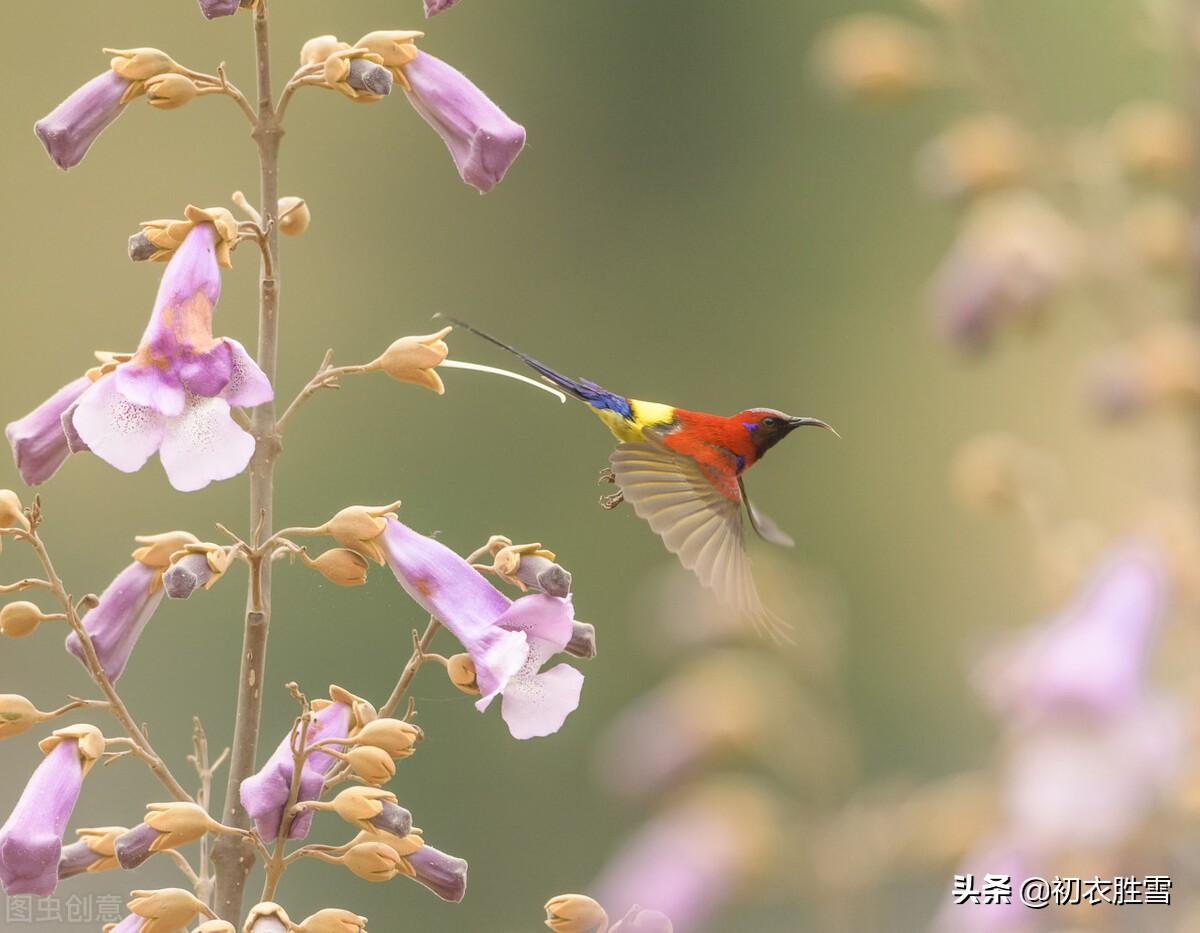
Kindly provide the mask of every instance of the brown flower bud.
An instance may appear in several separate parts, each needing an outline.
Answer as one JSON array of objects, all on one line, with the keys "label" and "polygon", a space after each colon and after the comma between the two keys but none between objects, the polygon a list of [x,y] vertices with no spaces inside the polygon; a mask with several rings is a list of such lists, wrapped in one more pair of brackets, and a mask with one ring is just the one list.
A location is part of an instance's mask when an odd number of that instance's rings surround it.
[{"label": "brown flower bud", "polygon": [[372,31],[361,38],[355,45],[359,48],[364,48],[380,57],[382,65],[388,68],[396,81],[407,91],[412,90],[403,68],[417,57],[417,51],[414,40],[425,35],[418,31]]},{"label": "brown flower bud", "polygon": [[544,906],[547,916],[544,924],[556,933],[603,933],[608,927],[608,917],[602,906],[595,900],[585,895],[575,894],[563,894],[550,899]]},{"label": "brown flower bud", "polygon": [[[382,68],[380,56],[360,49],[351,48],[337,51],[325,59],[323,74],[325,84],[353,100],[378,101],[391,90],[391,73]],[[371,65],[387,76],[387,88],[378,85],[371,75]]]},{"label": "brown flower bud", "polygon": [[149,567],[165,571],[171,564],[174,557],[184,551],[188,545],[201,543],[194,535],[184,531],[174,531],[161,534],[135,537],[135,541],[142,545],[132,553],[133,559]]},{"label": "brown flower bud", "polygon": [[310,211],[305,200],[295,196],[286,196],[279,199],[279,229],[282,234],[290,236],[302,235],[308,229],[311,219]]},{"label": "brown flower bud", "polygon": [[345,548],[336,548],[324,552],[314,559],[303,554],[302,559],[306,565],[315,569],[327,579],[340,586],[358,586],[366,583],[368,564],[366,559],[355,551]]},{"label": "brown flower bud", "polygon": [[480,691],[477,681],[476,665],[468,653],[460,653],[449,658],[446,668],[447,674],[452,684],[461,691],[469,695],[479,695]]},{"label": "brown flower bud", "polygon": [[386,516],[401,504],[397,502],[383,507],[350,506],[341,510],[323,526],[322,531],[332,537],[341,545],[356,552],[380,565],[384,564],[385,559],[381,545],[377,540],[386,528]]},{"label": "brown flower bud", "polygon": [[353,846],[342,858],[343,865],[359,877],[372,882],[384,882],[390,880],[399,874],[412,875],[413,871],[404,858],[398,855],[391,846],[380,842],[366,842]]},{"label": "brown flower bud", "polygon": [[272,933],[276,930],[285,931],[293,928],[289,916],[281,906],[270,901],[257,904],[250,910],[243,927],[243,933]]},{"label": "brown flower bud", "polygon": [[167,72],[150,78],[145,83],[145,90],[148,104],[157,108],[166,110],[178,108],[190,102],[197,94],[197,86],[188,76]]},{"label": "brown flower bud", "polygon": [[1194,157],[1195,139],[1185,116],[1180,110],[1165,102],[1148,100],[1133,102],[1122,107],[1110,121],[1109,134],[1120,161],[1131,175],[1166,177],[1181,175],[1187,171]]},{"label": "brown flower bud", "polygon": [[953,198],[985,192],[1017,183],[1027,176],[1034,155],[1032,142],[1027,132],[1010,118],[996,114],[979,114],[956,122],[925,146],[918,155],[917,172],[919,180],[930,193],[940,197]]},{"label": "brown flower bud", "polygon": [[12,638],[21,638],[30,635],[44,621],[55,617],[44,614],[35,603],[24,601],[17,601],[6,605],[0,609],[0,635]]},{"label": "brown flower bud", "polygon": [[820,75],[832,89],[850,96],[871,100],[891,100],[928,86],[932,81],[935,69],[935,58],[928,36],[922,31],[898,18],[879,14],[861,14],[848,17],[834,25],[818,42],[817,63]]},{"label": "brown flower bud", "polygon": [[7,489],[0,489],[0,528],[13,528],[18,527],[24,530],[28,531],[30,527],[20,500],[14,491]]},{"label": "brown flower bud", "polygon": [[132,913],[147,920],[140,928],[139,933],[174,933],[189,924],[197,914],[206,910],[206,906],[190,892],[179,888],[167,888],[154,891],[131,891],[133,899],[127,905]]},{"label": "brown flower bud", "polygon": [[339,793],[330,803],[330,807],[344,820],[353,824],[360,825],[360,829],[367,829],[370,820],[382,814],[384,803],[397,804],[396,794],[373,787],[351,787]]},{"label": "brown flower bud", "polygon": [[354,738],[357,744],[374,746],[382,749],[393,758],[407,758],[413,754],[415,744],[423,737],[422,731],[411,723],[393,718],[375,719],[365,725]]},{"label": "brown flower bud", "polygon": [[294,933],[362,933],[366,930],[367,918],[342,909],[326,908],[313,914],[294,927]]},{"label": "brown flower bud", "polygon": [[1147,266],[1156,270],[1175,271],[1185,268],[1192,258],[1194,248],[1191,218],[1182,204],[1173,198],[1160,196],[1143,199],[1132,206],[1122,220],[1124,238],[1134,253]]},{"label": "brown flower bud", "polygon": [[215,920],[209,920],[201,924],[195,929],[194,933],[236,933],[236,929],[233,924],[227,921],[217,919]]},{"label": "brown flower bud", "polygon": [[385,750],[373,745],[364,745],[353,748],[342,756],[357,777],[365,783],[376,786],[382,785],[394,777],[397,768],[393,759]]},{"label": "brown flower bud", "polygon": [[329,685],[329,699],[318,699],[313,701],[311,705],[314,711],[318,711],[332,703],[339,703],[350,708],[352,712],[353,721],[346,735],[353,736],[361,729],[363,725],[377,718],[377,713],[374,707],[367,701],[353,694],[337,685]]},{"label": "brown flower bud", "polygon": [[231,251],[238,238],[237,222],[231,211],[223,207],[200,208],[189,204],[185,209],[185,220],[165,219],[141,222],[141,232],[130,239],[130,258],[161,262],[168,261],[195,225],[204,222],[212,223],[220,238],[215,245],[218,263],[225,268],[231,268]]},{"label": "brown flower bud", "polygon": [[39,742],[39,750],[45,755],[51,753],[63,740],[73,740],[77,741],[79,755],[85,776],[102,756],[105,748],[105,738],[98,728],[89,724],[76,724],[54,731],[52,735]]},{"label": "brown flower bud", "polygon": [[338,40],[336,36],[330,35],[321,35],[313,38],[305,42],[301,49],[300,57],[301,65],[316,65],[324,62],[334,53],[352,48],[349,44]]},{"label": "brown flower bud", "polygon": [[383,371],[393,379],[426,387],[440,395],[444,393],[444,384],[435,370],[448,356],[448,347],[444,340],[453,328],[448,326],[431,335],[402,337],[390,345],[378,358],[367,365],[368,371]]},{"label": "brown flower bud", "polygon": [[148,803],[144,822],[159,832],[159,836],[150,846],[151,851],[156,852],[178,847],[199,839],[210,830],[219,826],[200,805],[194,803],[177,801],[165,803]]},{"label": "brown flower bud", "polygon": [[406,858],[425,845],[421,830],[417,828],[403,836],[397,836],[396,834],[373,828],[370,831],[360,831],[351,842],[357,844],[376,842],[387,844],[400,856]]},{"label": "brown flower bud", "polygon": [[104,53],[113,56],[110,64],[113,71],[122,77],[132,81],[145,81],[150,78],[171,72],[181,72],[180,66],[165,52],[152,48],[137,48],[126,50],[103,49]]},{"label": "brown flower bud", "polygon": [[59,865],[59,876],[60,880],[86,873],[97,873],[116,869],[120,867],[115,851],[115,844],[117,839],[129,831],[124,827],[81,828],[75,832],[80,841],[63,847]]},{"label": "brown flower bud", "polygon": [[0,740],[22,734],[37,724],[48,719],[50,715],[39,710],[24,696],[13,694],[0,694]]}]

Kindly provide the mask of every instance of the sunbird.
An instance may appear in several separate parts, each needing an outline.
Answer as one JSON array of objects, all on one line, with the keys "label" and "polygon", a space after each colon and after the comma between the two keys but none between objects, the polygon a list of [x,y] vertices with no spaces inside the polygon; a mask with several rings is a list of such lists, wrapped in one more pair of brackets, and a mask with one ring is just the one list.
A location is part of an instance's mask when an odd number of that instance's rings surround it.
[{"label": "sunbird", "polygon": [[795,417],[772,408],[751,408],[727,417],[621,396],[589,380],[569,378],[501,340],[457,319],[438,315],[513,354],[550,383],[587,404],[619,441],[600,480],[617,484],[619,491],[600,500],[607,510],[627,500],[685,566],[732,609],[779,638],[784,624],[764,606],[751,573],[742,509],[755,532],[770,543],[793,547],[795,541],[748,499],[743,474],[797,427],[816,426],[838,434],[826,421],[811,417]]}]

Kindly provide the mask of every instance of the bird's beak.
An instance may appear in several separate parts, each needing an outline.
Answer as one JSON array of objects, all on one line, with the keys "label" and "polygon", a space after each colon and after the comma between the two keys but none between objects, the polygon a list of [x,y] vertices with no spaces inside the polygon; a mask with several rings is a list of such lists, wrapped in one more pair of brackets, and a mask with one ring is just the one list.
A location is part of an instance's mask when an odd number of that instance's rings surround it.
[{"label": "bird's beak", "polygon": [[841,436],[833,427],[826,422],[817,418],[803,417],[794,417],[789,419],[788,423],[791,430],[803,426],[816,426],[829,431],[840,438]]}]

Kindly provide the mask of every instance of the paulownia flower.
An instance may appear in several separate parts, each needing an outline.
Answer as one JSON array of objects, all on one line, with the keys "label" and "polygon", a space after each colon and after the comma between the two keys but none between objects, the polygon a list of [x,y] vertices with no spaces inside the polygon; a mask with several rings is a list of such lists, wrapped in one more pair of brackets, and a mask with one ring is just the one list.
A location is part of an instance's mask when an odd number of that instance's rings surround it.
[{"label": "paulownia flower", "polygon": [[62,423],[63,414],[93,385],[87,376],[81,376],[60,389],[26,416],[8,424],[5,429],[5,435],[11,447],[15,464],[24,482],[30,485],[38,485],[49,479],[66,460],[71,451]]},{"label": "paulownia flower", "polygon": [[172,485],[181,491],[199,490],[214,480],[230,478],[244,470],[254,450],[254,439],[231,418],[231,406],[256,406],[274,397],[269,381],[241,344],[231,338],[213,338],[211,314],[219,296],[221,281],[216,251],[217,233],[211,222],[197,223],[170,260],[161,281],[152,317],[135,356],[101,377],[85,391],[68,415],[75,431],[92,452],[125,473],[139,470],[156,450]]},{"label": "paulownia flower", "polygon": [[547,735],[557,731],[579,702],[584,675],[565,663],[541,673],[541,667],[551,656],[563,650],[572,637],[573,607],[570,599],[531,593],[512,603],[462,558],[436,540],[418,534],[390,516],[380,538],[388,564],[407,593],[455,635],[473,659],[480,697],[475,706],[483,712],[497,695],[502,695],[502,715],[514,737],[520,739]]},{"label": "paulownia flower", "polygon": [[120,115],[129,99],[134,82],[109,69],[80,87],[34,126],[35,133],[42,142],[51,158],[61,169],[68,170],[79,163],[103,130]]}]

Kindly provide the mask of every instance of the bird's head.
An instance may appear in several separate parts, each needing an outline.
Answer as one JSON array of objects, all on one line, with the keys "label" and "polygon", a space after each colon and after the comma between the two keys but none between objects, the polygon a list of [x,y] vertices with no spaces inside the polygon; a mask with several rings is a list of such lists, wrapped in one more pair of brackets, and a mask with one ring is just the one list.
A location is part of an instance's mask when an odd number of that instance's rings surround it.
[{"label": "bird's head", "polygon": [[765,408],[756,408],[740,412],[731,419],[740,423],[748,433],[757,453],[757,457],[762,457],[767,451],[798,427],[807,426],[817,426],[837,434],[836,430],[827,423],[817,418],[792,416],[777,410]]}]

